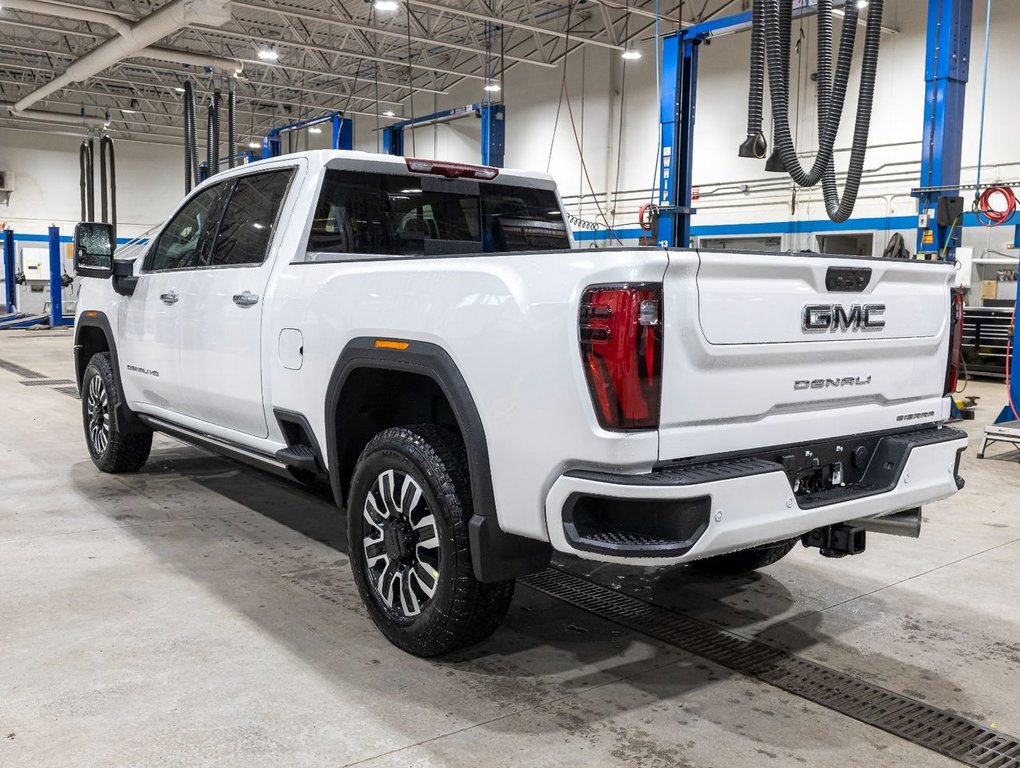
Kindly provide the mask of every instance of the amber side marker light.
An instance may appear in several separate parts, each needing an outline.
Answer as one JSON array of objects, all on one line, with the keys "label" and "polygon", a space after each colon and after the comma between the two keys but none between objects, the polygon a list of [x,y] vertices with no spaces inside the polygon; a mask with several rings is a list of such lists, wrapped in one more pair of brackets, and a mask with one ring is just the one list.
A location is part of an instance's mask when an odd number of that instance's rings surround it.
[{"label": "amber side marker light", "polygon": [[86,313],[85,311],[85,316],[89,317],[93,317],[97,316],[98,313],[94,311],[87,311]]},{"label": "amber side marker light", "polygon": [[402,351],[408,349],[410,343],[405,341],[383,340],[376,340],[374,346],[378,349],[390,349]]}]

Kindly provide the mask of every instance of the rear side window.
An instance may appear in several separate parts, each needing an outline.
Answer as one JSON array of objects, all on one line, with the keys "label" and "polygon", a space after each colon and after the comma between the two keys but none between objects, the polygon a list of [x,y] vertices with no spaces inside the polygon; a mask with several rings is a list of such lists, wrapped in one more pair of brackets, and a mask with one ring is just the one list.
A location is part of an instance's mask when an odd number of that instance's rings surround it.
[{"label": "rear side window", "polygon": [[309,251],[369,255],[429,255],[569,248],[569,240],[554,192],[471,180],[448,180],[433,177],[329,170],[326,174],[316,209],[307,247]]},{"label": "rear side window", "polygon": [[231,183],[227,182],[214,185],[195,195],[170,221],[161,233],[155,246],[147,258],[144,267],[145,271],[162,271],[194,268],[211,250],[224,199]]},{"label": "rear side window", "polygon": [[245,176],[237,180],[219,227],[214,246],[209,254],[203,254],[202,266],[234,266],[250,264],[261,264],[266,258],[282,204],[287,192],[292,174],[291,169]]}]

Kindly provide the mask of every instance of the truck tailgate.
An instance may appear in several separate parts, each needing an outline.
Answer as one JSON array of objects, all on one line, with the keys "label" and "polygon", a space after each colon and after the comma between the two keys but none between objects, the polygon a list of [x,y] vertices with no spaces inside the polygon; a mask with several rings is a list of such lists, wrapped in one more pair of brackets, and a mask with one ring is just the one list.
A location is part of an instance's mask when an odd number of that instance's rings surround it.
[{"label": "truck tailgate", "polygon": [[943,397],[949,338],[949,285],[954,273],[953,266],[923,262],[762,253],[672,251],[664,282],[664,328],[663,383],[660,429],[660,460],[667,460],[912,426],[944,420],[948,406]]}]

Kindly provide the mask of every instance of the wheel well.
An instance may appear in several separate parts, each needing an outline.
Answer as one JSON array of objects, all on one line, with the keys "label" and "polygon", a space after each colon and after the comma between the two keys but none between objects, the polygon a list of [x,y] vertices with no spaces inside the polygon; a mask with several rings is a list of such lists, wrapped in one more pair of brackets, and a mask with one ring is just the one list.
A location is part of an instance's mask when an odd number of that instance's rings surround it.
[{"label": "wheel well", "polygon": [[364,367],[355,370],[349,374],[340,393],[334,425],[341,486],[343,497],[347,498],[356,462],[367,443],[382,430],[392,427],[428,423],[446,426],[460,434],[461,430],[451,405],[436,381],[427,375],[378,368]]},{"label": "wheel well", "polygon": [[84,326],[79,329],[75,351],[76,359],[76,377],[79,390],[82,384],[85,369],[91,359],[95,354],[110,351],[109,342],[103,329],[97,326]]}]

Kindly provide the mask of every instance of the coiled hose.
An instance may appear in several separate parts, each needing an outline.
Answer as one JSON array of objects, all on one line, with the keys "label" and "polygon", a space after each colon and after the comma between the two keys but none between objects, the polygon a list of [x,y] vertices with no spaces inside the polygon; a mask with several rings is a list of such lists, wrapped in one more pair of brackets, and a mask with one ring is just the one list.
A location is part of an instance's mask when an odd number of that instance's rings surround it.
[{"label": "coiled hose", "polygon": [[235,79],[231,77],[228,84],[228,119],[227,124],[228,156],[228,168],[233,168],[235,164],[236,144],[236,124],[235,120],[236,98]]},{"label": "coiled hose", "polygon": [[805,171],[797,157],[789,120],[789,54],[792,18],[792,0],[765,0],[766,43],[770,90],[775,136],[775,149],[791,177],[799,186],[812,187],[819,183],[827,167],[832,164],[833,150],[841,119],[852,62],[858,15],[856,3],[847,3],[835,72],[832,68],[832,0],[818,0],[817,81],[818,134],[819,148],[810,171]]},{"label": "coiled hose", "polygon": [[869,134],[880,45],[884,0],[871,0],[866,27],[858,101],[857,113],[846,180],[841,198],[836,185],[834,161],[830,160],[822,179],[823,197],[829,219],[838,223],[847,221],[854,210],[861,183]]},{"label": "coiled hose", "polygon": [[747,117],[747,137],[738,150],[739,157],[764,159],[767,149],[767,143],[762,129],[763,119],[763,103],[765,72],[765,30],[763,20],[764,0],[754,0],[752,15],[750,70]]}]

